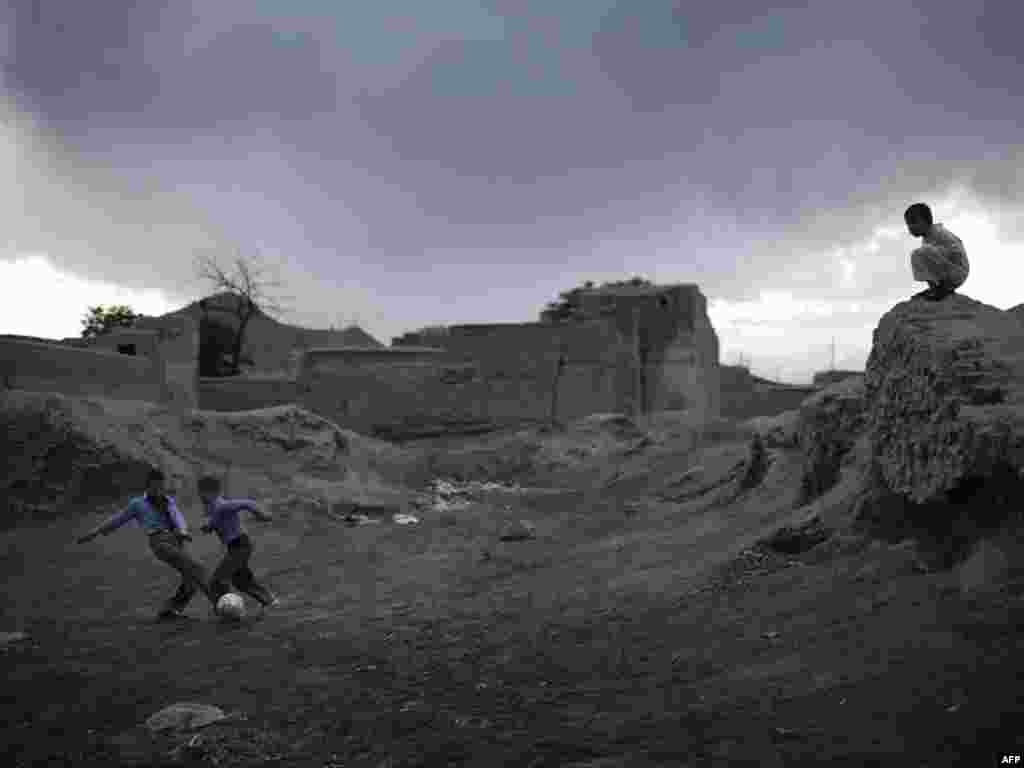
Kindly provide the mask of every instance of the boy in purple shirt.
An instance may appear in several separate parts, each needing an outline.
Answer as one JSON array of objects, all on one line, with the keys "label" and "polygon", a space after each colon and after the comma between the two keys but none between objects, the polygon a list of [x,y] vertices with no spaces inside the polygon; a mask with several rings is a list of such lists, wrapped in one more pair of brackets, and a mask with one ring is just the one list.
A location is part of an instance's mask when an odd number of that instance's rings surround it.
[{"label": "boy in purple shirt", "polygon": [[147,533],[152,554],[180,573],[182,580],[177,592],[168,599],[159,614],[159,618],[170,618],[180,616],[197,591],[201,591],[215,607],[216,601],[208,586],[204,567],[186,552],[184,542],[192,540],[186,523],[176,505],[174,497],[166,494],[164,474],[154,468],[147,476],[146,495],[132,498],[125,509],[77,539],[78,543],[86,543],[101,534],[106,535],[128,523],[133,521]]},{"label": "boy in purple shirt", "polygon": [[230,590],[230,583],[238,590],[252,597],[265,607],[278,604],[278,600],[270,591],[256,581],[249,565],[253,550],[251,540],[242,525],[239,514],[242,510],[248,511],[262,521],[270,521],[272,517],[259,509],[254,501],[247,499],[226,499],[220,495],[220,481],[214,476],[204,476],[198,480],[198,492],[204,504],[207,521],[200,529],[205,533],[216,532],[225,547],[225,556],[211,577],[209,588],[214,602]]}]

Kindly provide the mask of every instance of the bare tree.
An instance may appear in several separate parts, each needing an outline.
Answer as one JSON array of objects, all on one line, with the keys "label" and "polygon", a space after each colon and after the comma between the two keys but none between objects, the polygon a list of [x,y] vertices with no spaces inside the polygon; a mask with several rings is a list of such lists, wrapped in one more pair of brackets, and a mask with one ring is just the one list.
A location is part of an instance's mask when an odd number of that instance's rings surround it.
[{"label": "bare tree", "polygon": [[240,253],[235,256],[232,272],[222,268],[214,256],[200,256],[197,267],[200,278],[208,282],[215,292],[228,293],[236,297],[234,312],[237,323],[230,359],[232,372],[237,373],[247,327],[253,316],[260,312],[281,317],[287,310],[271,293],[271,289],[281,288],[281,281],[267,279],[263,268],[257,266],[252,258],[243,257]]}]

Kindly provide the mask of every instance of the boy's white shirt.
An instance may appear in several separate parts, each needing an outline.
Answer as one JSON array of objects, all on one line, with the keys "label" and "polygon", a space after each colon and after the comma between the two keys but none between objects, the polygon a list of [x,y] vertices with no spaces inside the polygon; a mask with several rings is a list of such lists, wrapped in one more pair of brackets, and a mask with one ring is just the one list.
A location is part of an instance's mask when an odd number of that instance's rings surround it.
[{"label": "boy's white shirt", "polygon": [[960,238],[950,231],[941,223],[934,223],[927,233],[923,237],[924,243],[940,248],[960,253],[966,255],[964,246]]},{"label": "boy's white shirt", "polygon": [[918,281],[932,281],[935,277],[924,268],[920,268],[914,261],[915,255],[920,251],[922,255],[931,249],[940,253],[942,258],[952,270],[961,283],[966,279],[969,273],[969,262],[966,254],[966,250],[960,238],[946,228],[942,223],[935,222],[922,237],[923,243],[921,247],[915,250],[911,257],[914,279]]}]

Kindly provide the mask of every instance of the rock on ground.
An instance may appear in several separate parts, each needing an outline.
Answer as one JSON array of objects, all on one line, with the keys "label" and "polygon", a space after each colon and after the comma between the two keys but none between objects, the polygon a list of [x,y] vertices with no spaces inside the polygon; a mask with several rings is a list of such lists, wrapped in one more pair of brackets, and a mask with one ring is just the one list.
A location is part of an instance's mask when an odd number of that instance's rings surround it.
[{"label": "rock on ground", "polygon": [[153,732],[194,730],[225,719],[227,715],[220,708],[204,704],[188,702],[181,702],[169,706],[155,713],[148,718],[145,723],[148,729]]},{"label": "rock on ground", "polygon": [[523,541],[536,538],[536,529],[534,525],[528,521],[520,520],[505,526],[500,535],[500,540],[506,542]]}]

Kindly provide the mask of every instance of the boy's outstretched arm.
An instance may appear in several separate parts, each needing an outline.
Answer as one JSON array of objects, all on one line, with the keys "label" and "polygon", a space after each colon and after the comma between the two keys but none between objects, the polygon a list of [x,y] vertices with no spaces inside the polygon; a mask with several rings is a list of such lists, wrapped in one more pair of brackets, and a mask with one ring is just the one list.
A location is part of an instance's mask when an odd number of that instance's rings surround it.
[{"label": "boy's outstretched arm", "polygon": [[268,521],[272,520],[272,516],[268,513],[261,509],[255,500],[249,499],[233,499],[226,503],[234,505],[232,509],[238,511],[246,510],[250,512],[253,516],[262,521]]},{"label": "boy's outstretched arm", "polygon": [[255,500],[238,498],[240,499],[222,499],[216,510],[216,515],[222,515],[242,512],[247,511],[254,515],[257,519],[264,521],[268,521],[272,519],[271,515],[261,510],[260,507]]},{"label": "boy's outstretched arm", "polygon": [[264,522],[268,522],[273,519],[272,515],[254,502],[253,502],[250,508],[252,514],[258,519]]},{"label": "boy's outstretched arm", "polygon": [[82,536],[77,539],[78,543],[85,543],[92,540],[101,534],[106,535],[136,518],[139,510],[134,502],[128,505],[125,509],[98,525]]}]

